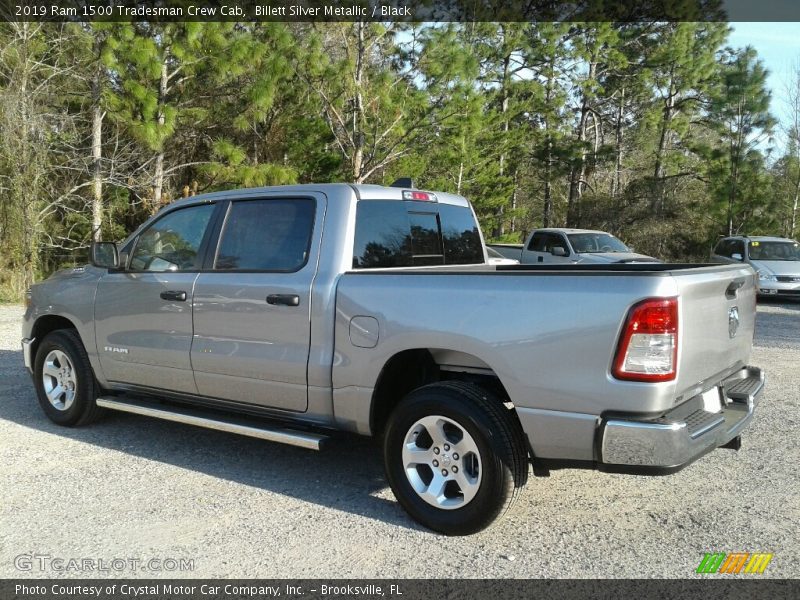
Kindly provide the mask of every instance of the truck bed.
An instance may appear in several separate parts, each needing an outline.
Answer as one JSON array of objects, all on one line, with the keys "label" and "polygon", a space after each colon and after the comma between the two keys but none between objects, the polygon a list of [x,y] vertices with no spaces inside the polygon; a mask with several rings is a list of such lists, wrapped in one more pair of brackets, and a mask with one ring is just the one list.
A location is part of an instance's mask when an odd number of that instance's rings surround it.
[{"label": "truck bed", "polygon": [[[333,388],[373,389],[381,368],[395,353],[410,348],[439,348],[469,355],[498,376],[516,405],[533,409],[595,415],[618,412],[656,415],[699,393],[748,362],[754,328],[755,300],[755,274],[747,265],[656,264],[647,263],[573,266],[534,265],[415,268],[360,271],[344,273],[338,284],[335,350],[339,358],[333,370]],[[677,377],[672,381],[654,384],[615,380],[610,371],[620,332],[629,308],[644,298],[679,297],[679,347]],[[368,315],[377,321],[379,344],[373,348],[354,347],[350,340],[352,315]],[[736,305],[740,320],[735,337],[729,335],[729,310]],[[732,285],[737,288],[733,297],[727,298]]]}]

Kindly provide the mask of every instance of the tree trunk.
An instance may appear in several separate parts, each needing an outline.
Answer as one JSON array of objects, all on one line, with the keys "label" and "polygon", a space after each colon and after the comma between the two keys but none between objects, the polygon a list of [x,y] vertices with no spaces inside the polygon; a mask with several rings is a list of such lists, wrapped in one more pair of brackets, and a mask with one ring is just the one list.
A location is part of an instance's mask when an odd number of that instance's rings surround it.
[{"label": "tree trunk", "polygon": [[[33,218],[33,201],[31,186],[24,185],[19,189],[21,205],[22,229],[22,289],[27,290],[34,282],[38,256],[36,245],[36,224]],[[30,128],[30,116],[28,90],[28,69],[29,65],[27,53],[29,45],[30,23],[22,23],[22,33],[24,41],[22,62],[23,66],[21,73],[20,92],[21,149],[19,159],[23,172],[29,168],[31,159],[29,145],[31,141]]]},{"label": "tree trunk", "polygon": [[790,226],[789,237],[793,239],[795,235],[797,220],[798,206],[800,199],[800,165],[798,165],[798,175],[795,183],[795,187],[793,205],[790,220]]},{"label": "tree trunk", "polygon": [[623,142],[623,123],[625,95],[625,88],[622,87],[617,111],[615,127],[615,142],[616,146],[615,153],[615,171],[612,181],[611,196],[614,198],[621,193],[622,182]]},{"label": "tree trunk", "polygon": [[[552,140],[550,129],[549,117],[544,117],[545,141],[546,148],[545,159],[544,198],[543,206],[542,226],[546,228],[551,226],[553,205],[552,198]],[[545,102],[548,107],[550,105],[553,88],[552,77],[548,77],[546,87]]]},{"label": "tree trunk", "polygon": [[[508,87],[509,81],[511,54],[506,54],[503,59],[503,70],[501,84],[501,99],[502,129],[503,135],[501,143],[503,147],[499,157],[499,174],[501,181],[505,173],[505,164],[506,160],[505,151],[505,145],[508,141],[509,123],[507,115],[509,106],[509,92]],[[505,228],[503,219],[504,215],[504,207],[501,203],[497,210],[497,223],[493,232],[493,237],[497,237],[502,236],[505,232]],[[505,29],[502,28],[504,39],[503,41],[505,45]]]},{"label": "tree trunk", "polygon": [[545,167],[544,195],[543,218],[543,222],[542,226],[546,228],[551,226],[552,212],[552,192],[551,188],[552,168],[551,162],[552,156],[552,141],[548,139],[546,141],[547,147]]},{"label": "tree trunk", "polygon": [[738,160],[736,160],[732,166],[731,181],[731,186],[728,201],[728,212],[727,216],[728,234],[729,236],[734,234],[734,228],[733,224],[734,214],[734,207],[736,198],[738,179]]},{"label": "tree trunk", "polygon": [[[164,163],[165,153],[162,145],[156,156],[154,176],[153,195],[153,208],[156,212],[162,205],[164,177]],[[165,122],[165,111],[164,107],[166,100],[168,81],[168,69],[166,59],[162,62],[161,69],[161,76],[159,86],[159,102],[158,123],[159,129],[163,129]]]},{"label": "tree trunk", "polygon": [[[585,145],[586,139],[586,129],[589,112],[589,102],[585,92],[582,93],[580,118],[577,130],[580,149],[580,156],[578,165],[573,167],[571,172],[567,211],[567,227],[580,227],[581,209],[580,205],[586,173],[586,161],[587,153]],[[588,79],[590,80],[596,77],[597,62],[592,61],[589,66]]]},{"label": "tree trunk", "polygon": [[674,114],[675,96],[676,92],[673,89],[673,84],[671,80],[668,90],[668,96],[664,107],[658,146],[656,156],[654,171],[654,179],[655,187],[653,200],[651,207],[657,215],[663,212],[665,201],[665,174],[664,160],[670,137],[670,125]]},{"label": "tree trunk", "polygon": [[162,207],[164,174],[164,152],[160,151],[156,156],[154,172],[153,201],[153,213]]},{"label": "tree trunk", "polygon": [[512,233],[516,231],[516,212],[518,200],[518,180],[519,170],[515,168],[513,179],[513,187],[511,205],[512,212],[511,216],[510,225],[510,230]]},{"label": "tree trunk", "polygon": [[356,23],[358,38],[358,46],[356,60],[356,67],[354,75],[355,93],[353,100],[353,133],[352,137],[354,142],[352,165],[353,183],[363,183],[364,164],[363,166],[365,137],[362,126],[363,110],[363,71],[365,47],[364,42],[364,30],[365,24],[362,20]]},{"label": "tree trunk", "polygon": [[[101,86],[102,68],[98,60],[94,78],[92,83],[93,105],[92,134],[92,173],[93,183],[92,188],[93,192],[92,199],[92,240],[101,241],[101,234],[103,210],[102,185],[102,124],[105,116],[101,104]],[[99,48],[94,51],[99,57]]]}]

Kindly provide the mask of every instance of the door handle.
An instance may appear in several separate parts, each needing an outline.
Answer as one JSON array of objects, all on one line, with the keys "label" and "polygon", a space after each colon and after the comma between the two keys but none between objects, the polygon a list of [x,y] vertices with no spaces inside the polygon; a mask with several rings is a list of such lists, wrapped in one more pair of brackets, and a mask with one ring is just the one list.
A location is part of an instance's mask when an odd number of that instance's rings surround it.
[{"label": "door handle", "polygon": [[165,291],[160,293],[160,298],[164,300],[171,301],[186,301],[187,297],[187,293],[184,291]]},{"label": "door handle", "polygon": [[300,300],[299,296],[295,294],[269,294],[266,299],[267,303],[273,305],[299,306]]},{"label": "door handle", "polygon": [[738,290],[744,285],[744,279],[738,279],[740,280],[735,280],[729,284],[730,285],[726,288],[725,295],[727,299],[731,300],[736,298]]}]

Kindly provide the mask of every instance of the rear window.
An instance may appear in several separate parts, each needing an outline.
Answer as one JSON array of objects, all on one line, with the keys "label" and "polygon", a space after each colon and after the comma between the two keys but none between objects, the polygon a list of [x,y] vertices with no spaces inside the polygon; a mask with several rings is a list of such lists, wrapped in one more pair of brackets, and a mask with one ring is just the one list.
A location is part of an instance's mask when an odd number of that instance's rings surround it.
[{"label": "rear window", "polygon": [[476,264],[484,262],[483,250],[476,222],[470,208],[444,204],[410,201],[360,201],[357,210],[353,265],[355,269],[437,265]]}]

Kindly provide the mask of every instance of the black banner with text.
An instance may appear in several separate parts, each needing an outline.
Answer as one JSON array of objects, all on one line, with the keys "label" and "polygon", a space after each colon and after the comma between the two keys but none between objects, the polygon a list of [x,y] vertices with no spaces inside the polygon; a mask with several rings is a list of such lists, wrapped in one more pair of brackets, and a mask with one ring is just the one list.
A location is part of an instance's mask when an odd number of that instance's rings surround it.
[{"label": "black banner with text", "polygon": [[290,600],[311,600],[357,598],[368,600],[391,598],[398,600],[480,600],[493,598],[507,600],[532,600],[592,598],[658,598],[747,599],[768,598],[772,600],[793,599],[800,596],[800,581],[764,579],[757,576],[746,578],[679,580],[367,580],[193,580],[187,579],[163,580],[64,579],[58,580],[0,580],[0,600],[81,600],[271,600],[275,598]]},{"label": "black banner with text", "polygon": [[712,21],[800,21],[800,2],[780,0],[763,0],[757,3],[744,0],[619,0],[612,2],[597,0],[560,1],[556,0],[221,0],[0,0],[0,20],[69,22],[112,21],[335,21],[474,22],[484,21],[529,22],[579,21],[628,22],[660,21],[683,22]]}]

